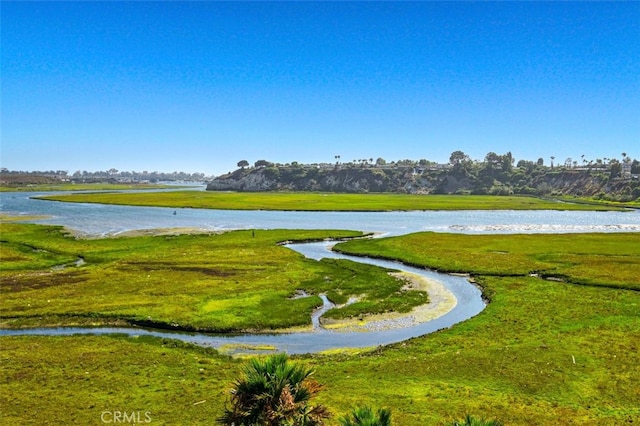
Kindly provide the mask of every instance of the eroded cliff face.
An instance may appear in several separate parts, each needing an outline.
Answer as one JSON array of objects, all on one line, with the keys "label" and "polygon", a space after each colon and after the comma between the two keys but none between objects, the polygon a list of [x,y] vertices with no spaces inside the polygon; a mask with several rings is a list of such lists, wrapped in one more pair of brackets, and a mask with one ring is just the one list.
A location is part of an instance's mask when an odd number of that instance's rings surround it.
[{"label": "eroded cliff face", "polygon": [[531,194],[544,195],[548,194],[563,195],[595,196],[599,194],[626,194],[631,197],[640,190],[640,186],[637,180],[627,180],[611,179],[604,173],[575,170],[540,170],[529,174],[521,172],[496,176],[478,176],[456,173],[451,170],[445,170],[385,169],[373,167],[363,168],[350,167],[327,169],[296,167],[265,167],[261,168],[239,169],[231,173],[217,177],[207,185],[207,190],[216,191],[317,191],[353,193],[384,192],[430,194],[437,193],[444,194],[465,193],[488,194]]},{"label": "eroded cliff face", "polygon": [[535,181],[536,187],[545,186],[554,191],[565,194],[586,195],[594,195],[601,191],[607,191],[609,184],[609,179],[602,174],[594,175],[583,173],[561,172],[549,173],[536,177]]},{"label": "eroded cliff face", "polygon": [[372,168],[362,169],[350,168],[329,170],[277,167],[266,168],[241,169],[226,175],[219,176],[208,184],[207,190],[266,191],[286,190],[295,191],[322,191],[355,193],[378,192],[412,192],[413,181],[411,172],[401,171],[386,171]]},{"label": "eroded cliff face", "polygon": [[636,179],[612,179],[604,173],[591,173],[587,171],[579,171],[567,170],[565,171],[550,173],[539,176],[534,180],[534,184],[543,192],[567,195],[588,196],[595,196],[604,194],[617,195],[627,198],[637,198],[640,194],[640,182]]},{"label": "eroded cliff face", "polygon": [[265,174],[263,169],[240,169],[231,173],[217,177],[207,185],[207,190],[216,191],[245,191],[250,192],[269,191],[277,189],[277,179],[269,179]]}]

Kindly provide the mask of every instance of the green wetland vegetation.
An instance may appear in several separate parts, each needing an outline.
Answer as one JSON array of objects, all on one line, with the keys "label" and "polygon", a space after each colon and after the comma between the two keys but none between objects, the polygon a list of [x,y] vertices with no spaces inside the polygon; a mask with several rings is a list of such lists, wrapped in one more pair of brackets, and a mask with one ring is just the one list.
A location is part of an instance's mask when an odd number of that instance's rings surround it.
[{"label": "green wetland vegetation", "polygon": [[[401,290],[405,282],[391,276],[383,269],[344,260],[310,260],[277,244],[282,241],[311,240],[360,236],[361,232],[343,231],[241,231],[218,234],[200,234],[141,236],[100,239],[74,239],[58,227],[5,223],[0,225],[2,233],[2,265],[0,269],[3,290],[1,324],[6,327],[88,324],[97,325],[130,323],[181,329],[223,332],[309,326],[312,311],[323,303],[317,294],[324,293],[336,304],[345,303],[350,297],[361,296],[361,300],[342,309],[335,309],[327,315],[334,318],[391,310],[405,312],[427,300],[423,292]],[[316,297],[292,298],[300,290]]]},{"label": "green wetland vegetation", "polygon": [[569,200],[562,201],[525,196],[457,195],[423,195],[382,193],[376,194],[317,193],[311,192],[235,192],[174,191],[170,192],[126,193],[91,193],[48,196],[40,198],[59,201],[163,207],[220,209],[231,210],[294,210],[317,211],[370,211],[453,210],[610,210],[623,209],[619,206],[603,204],[574,203]]},{"label": "green wetland vegetation", "polygon": [[573,203],[580,203],[596,205],[614,207],[618,207],[634,209],[640,209],[640,199],[629,201],[615,201],[594,197],[565,196],[555,197],[557,200]]},{"label": "green wetland vegetation", "polygon": [[[357,406],[389,407],[395,425],[445,425],[468,414],[501,420],[506,425],[606,425],[635,424],[640,417],[640,251],[640,234],[470,235],[419,233],[400,237],[348,241],[337,246],[344,252],[395,259],[440,270],[471,273],[491,303],[478,316],[445,330],[386,347],[294,357],[296,362],[315,369],[314,379],[325,386],[314,399],[333,415],[327,424],[337,424],[339,418]],[[143,236],[84,240],[75,239],[57,227],[6,223],[1,225],[2,322],[4,327],[88,323],[134,322],[151,317],[154,321],[206,329],[265,329],[307,324],[310,310],[320,302],[317,298],[288,300],[296,289],[328,293],[335,298],[361,293],[379,283],[389,291],[368,295],[387,309],[405,309],[397,305],[384,306],[385,296],[397,295],[397,281],[380,269],[347,262],[315,262],[277,245],[277,241],[351,237],[361,233],[344,231],[255,231],[242,231],[220,234]],[[85,336],[5,336],[0,338],[2,423],[52,423],[102,424],[101,413],[117,411],[151,416],[152,424],[210,424],[228,407],[231,385],[243,368],[244,360],[226,357],[213,350],[155,337]],[[288,306],[281,313],[276,304]]]}]

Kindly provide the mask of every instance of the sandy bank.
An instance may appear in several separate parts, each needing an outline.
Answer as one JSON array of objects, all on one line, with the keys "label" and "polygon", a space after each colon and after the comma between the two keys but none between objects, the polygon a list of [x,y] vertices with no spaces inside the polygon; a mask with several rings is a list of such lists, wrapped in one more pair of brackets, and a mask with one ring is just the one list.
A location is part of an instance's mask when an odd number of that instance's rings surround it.
[{"label": "sandy bank", "polygon": [[113,232],[99,235],[89,234],[72,229],[64,228],[67,233],[75,238],[82,239],[96,239],[109,238],[128,237],[151,236],[175,236],[187,234],[206,234],[210,235],[223,233],[227,231],[214,230],[197,227],[175,227],[171,228],[159,228],[141,229]]},{"label": "sandy bank", "polygon": [[47,219],[51,216],[43,215],[26,215],[22,214],[4,213],[0,213],[0,223],[21,222],[26,222]]},{"label": "sandy bank", "polygon": [[175,227],[173,228],[161,228],[151,229],[135,230],[119,232],[112,236],[124,236],[128,237],[137,236],[172,236],[188,234],[218,234],[223,232],[195,227]]},{"label": "sandy bank", "polygon": [[456,306],[457,300],[453,293],[446,288],[442,283],[406,272],[399,272],[392,275],[407,282],[406,289],[426,291],[430,302],[413,308],[410,312],[404,313],[391,312],[380,314],[373,314],[358,318],[343,319],[339,320],[321,318],[322,327],[328,329],[347,332],[358,331],[366,332],[409,327],[438,318],[450,311]]}]

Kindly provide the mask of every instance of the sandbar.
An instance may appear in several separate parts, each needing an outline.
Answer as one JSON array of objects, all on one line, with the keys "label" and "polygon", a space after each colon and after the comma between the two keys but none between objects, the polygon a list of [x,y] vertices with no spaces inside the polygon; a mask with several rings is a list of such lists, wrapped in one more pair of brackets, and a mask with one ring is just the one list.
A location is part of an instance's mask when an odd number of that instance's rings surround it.
[{"label": "sandbar", "polygon": [[457,304],[457,300],[454,294],[439,281],[426,278],[419,275],[406,272],[389,273],[399,279],[406,281],[405,289],[426,291],[429,298],[428,303],[415,307],[409,312],[405,313],[391,312],[379,314],[372,314],[357,318],[340,319],[340,320],[324,318],[319,319],[323,328],[339,331],[349,332],[358,331],[365,332],[404,328],[409,327],[438,318],[452,310]]}]

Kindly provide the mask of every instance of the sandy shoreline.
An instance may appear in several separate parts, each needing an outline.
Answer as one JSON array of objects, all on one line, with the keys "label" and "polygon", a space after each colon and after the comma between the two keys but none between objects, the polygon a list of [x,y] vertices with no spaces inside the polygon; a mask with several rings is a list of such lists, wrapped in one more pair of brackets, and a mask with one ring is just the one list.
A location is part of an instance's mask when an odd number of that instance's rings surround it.
[{"label": "sandy shoreline", "polygon": [[96,235],[68,228],[64,228],[66,232],[73,237],[79,239],[95,239],[110,238],[129,237],[152,236],[171,236],[205,234],[210,235],[219,234],[230,230],[215,230],[198,227],[174,227],[172,228],[157,228],[139,229],[120,231],[116,231],[105,234]]},{"label": "sandy shoreline", "polygon": [[188,234],[219,234],[223,232],[214,230],[195,227],[175,227],[171,228],[157,228],[122,231],[109,235],[113,237],[124,237],[147,236],[174,236]]},{"label": "sandy shoreline", "polygon": [[28,215],[8,213],[0,213],[0,223],[21,222],[26,222],[30,221],[41,220],[50,218],[50,216],[44,215]]},{"label": "sandy shoreline", "polygon": [[425,278],[418,275],[405,272],[391,273],[396,277],[407,281],[406,289],[426,291],[429,298],[428,303],[416,307],[406,313],[398,313],[394,312],[368,315],[361,318],[354,318],[337,320],[321,318],[321,324],[323,328],[339,331],[349,332],[356,331],[367,332],[410,327],[439,317],[451,311],[457,304],[457,300],[453,293],[444,286],[441,282]]}]

